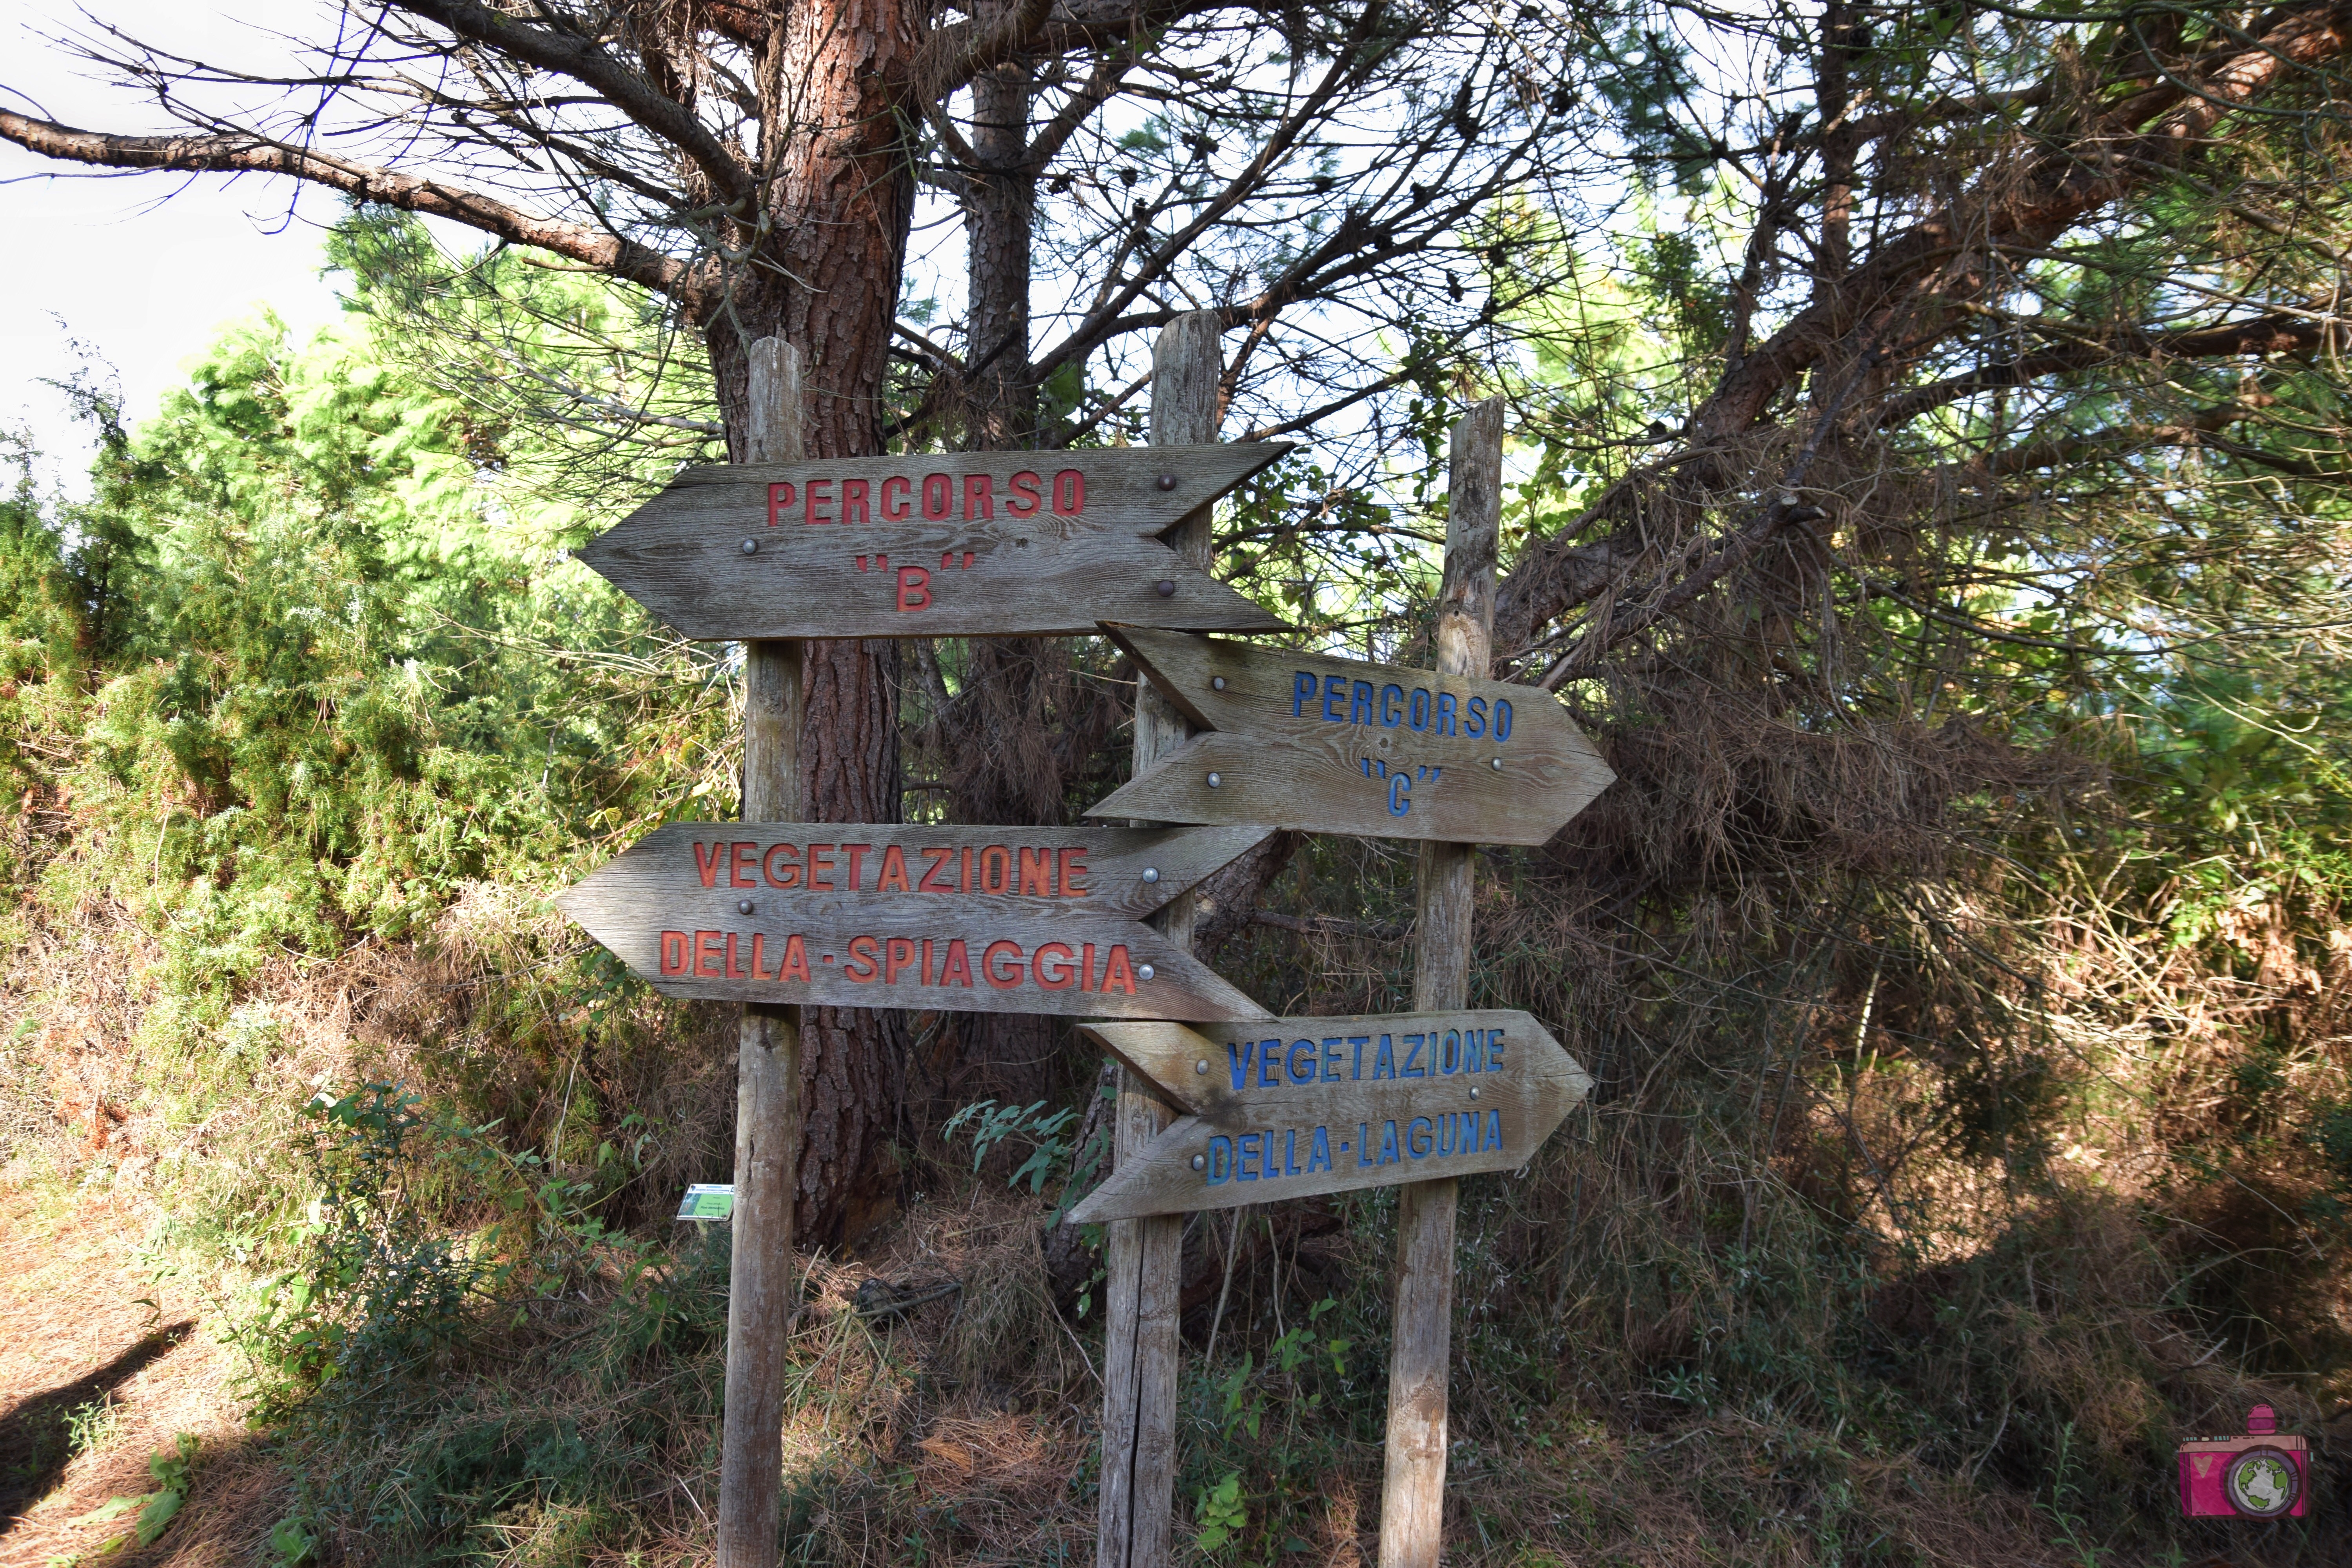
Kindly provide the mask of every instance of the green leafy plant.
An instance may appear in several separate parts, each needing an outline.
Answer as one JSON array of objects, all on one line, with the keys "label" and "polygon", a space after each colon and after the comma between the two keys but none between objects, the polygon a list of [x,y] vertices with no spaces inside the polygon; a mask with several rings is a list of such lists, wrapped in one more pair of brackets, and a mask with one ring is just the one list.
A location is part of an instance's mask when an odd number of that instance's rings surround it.
[{"label": "green leafy plant", "polygon": [[943,1135],[950,1143],[968,1126],[973,1148],[973,1170],[977,1173],[992,1150],[1000,1143],[1017,1137],[1028,1143],[1030,1153],[1010,1176],[1008,1185],[1018,1186],[1026,1179],[1033,1194],[1041,1193],[1047,1177],[1066,1167],[1072,1152],[1069,1142],[1061,1135],[1078,1114],[1070,1108],[1046,1113],[1042,1100],[1024,1106],[1000,1105],[992,1099],[968,1105],[955,1112],[944,1125]]},{"label": "green leafy plant", "polygon": [[1236,1546],[1248,1522],[1248,1513],[1241,1485],[1240,1471],[1228,1472],[1213,1486],[1201,1489],[1196,1495],[1196,1520],[1199,1524],[1194,1542],[1202,1551],[1213,1553]]},{"label": "green leafy plant", "polygon": [[111,1440],[120,1425],[120,1406],[110,1394],[73,1408],[64,1417],[68,1442],[68,1456],[76,1457],[97,1450]]},{"label": "green leafy plant", "polygon": [[110,1554],[131,1542],[143,1548],[158,1539],[181,1510],[187,1496],[199,1451],[199,1442],[192,1434],[178,1434],[172,1449],[150,1457],[149,1470],[157,1486],[155,1491],[131,1497],[114,1496],[98,1508],[69,1521],[77,1525],[108,1522],[136,1511],[132,1531],[108,1542],[96,1550],[99,1555]]},{"label": "green leafy plant", "polygon": [[295,1568],[313,1561],[317,1544],[317,1538],[305,1520],[298,1514],[278,1521],[271,1529],[268,1542],[273,1562],[280,1568]]}]

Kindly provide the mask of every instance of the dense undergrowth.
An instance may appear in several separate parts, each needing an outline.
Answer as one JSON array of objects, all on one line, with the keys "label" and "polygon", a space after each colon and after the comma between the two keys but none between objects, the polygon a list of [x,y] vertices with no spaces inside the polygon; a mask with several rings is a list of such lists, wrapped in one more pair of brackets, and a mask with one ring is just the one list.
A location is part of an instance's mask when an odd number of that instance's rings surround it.
[{"label": "dense undergrowth", "polygon": [[[681,1184],[727,1176],[732,1032],[718,1013],[653,997],[562,923],[547,898],[656,821],[730,811],[728,666],[667,639],[558,552],[583,520],[498,479],[519,436],[403,372],[400,343],[361,321],[307,346],[265,320],[235,329],[136,433],[103,401],[96,499],[65,507],[24,486],[0,508],[0,875],[7,879],[0,1077],[8,1181],[146,1194],[162,1215],[154,1256],[201,1280],[247,1358],[249,1398],[289,1478],[256,1550],[282,1561],[660,1563],[708,1556],[724,1339],[727,1233],[669,1222]],[[2308,1521],[2263,1529],[2175,1518],[2169,1447],[2268,1399],[2342,1466],[2352,1381],[2352,1121],[2341,774],[2258,717],[2261,691],[2177,684],[2163,721],[2134,725],[2020,664],[1976,671],[1975,759],[1934,806],[1936,852],[1907,845],[1854,742],[1759,730],[1748,750],[1638,701],[1587,715],[1625,782],[1550,848],[1485,858],[1474,996],[1543,1017],[1601,1085],[1524,1176],[1466,1184],[1454,1383],[1453,1559],[1493,1563],[2343,1563],[2352,1529],[2332,1475]],[[1090,1290],[1058,1286],[1039,1243],[1085,1122],[1033,1117],[980,1162],[943,1135],[953,1079],[903,1108],[900,1213],[845,1255],[809,1258],[787,1433],[786,1555],[793,1563],[1078,1562],[1090,1554],[1098,1328]],[[1378,1194],[1195,1218],[1189,1232],[1181,1550],[1196,1563],[1360,1562],[1378,1512],[1390,1201]],[[1280,1011],[1376,1010],[1407,999],[1412,858],[1376,844],[1311,843],[1218,966]],[[1066,1052],[1047,1105],[1083,1112],[1096,1081]],[[1051,1182],[1006,1184],[1042,1151]]]}]

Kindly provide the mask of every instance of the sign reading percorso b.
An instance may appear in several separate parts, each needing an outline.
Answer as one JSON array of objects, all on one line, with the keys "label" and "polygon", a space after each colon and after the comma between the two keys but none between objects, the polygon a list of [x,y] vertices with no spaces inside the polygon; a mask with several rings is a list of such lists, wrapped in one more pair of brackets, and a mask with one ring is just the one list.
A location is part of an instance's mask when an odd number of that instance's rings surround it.
[{"label": "sign reading percorso b", "polygon": [[1101,620],[1205,630],[1281,631],[1285,624],[1232,588],[1183,563],[1157,536],[1292,448],[1280,443],[1223,446],[884,457],[790,464],[690,466],[620,524],[579,549],[578,557],[690,638],[715,639],[976,637],[1091,634]]}]

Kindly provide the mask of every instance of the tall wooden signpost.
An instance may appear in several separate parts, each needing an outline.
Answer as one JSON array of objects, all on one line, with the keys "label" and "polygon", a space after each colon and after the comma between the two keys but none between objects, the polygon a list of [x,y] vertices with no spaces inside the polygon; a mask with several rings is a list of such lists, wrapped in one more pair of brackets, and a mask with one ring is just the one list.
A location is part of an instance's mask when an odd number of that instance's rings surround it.
[{"label": "tall wooden signpost", "polygon": [[[1157,348],[1150,448],[801,461],[799,364],[780,341],[753,345],[749,462],[688,471],[580,556],[692,637],[746,638],[743,822],[665,826],[568,891],[560,904],[646,981],[669,994],[741,1003],[733,1252],[717,1558],[722,1568],[772,1568],[776,1561],[784,1349],[795,1304],[791,1229],[799,1149],[799,1006],[808,1004],[1071,1014],[1121,1062],[1112,1174],[1071,1216],[1106,1224],[1106,1367],[1097,1568],[1162,1568],[1171,1554],[1181,1215],[1193,1210],[1402,1183],[1381,1563],[1387,1568],[1434,1565],[1442,1509],[1455,1178],[1522,1165],[1588,1087],[1583,1073],[1528,1015],[1466,1008],[1473,843],[1540,843],[1610,782],[1607,768],[1545,693],[1487,679],[1500,490],[1501,405],[1482,404],[1456,428],[1435,671],[1413,671],[1201,637],[1283,627],[1212,575],[1211,506],[1286,447],[1215,445],[1218,321],[1207,313],[1171,323]],[[1128,824],[1066,829],[800,823],[801,640],[809,637],[1009,636],[1092,631],[1100,625],[1139,665],[1134,777],[1093,813]],[[1422,839],[1415,1014],[1276,1020],[1192,956],[1193,887],[1278,827]]]}]

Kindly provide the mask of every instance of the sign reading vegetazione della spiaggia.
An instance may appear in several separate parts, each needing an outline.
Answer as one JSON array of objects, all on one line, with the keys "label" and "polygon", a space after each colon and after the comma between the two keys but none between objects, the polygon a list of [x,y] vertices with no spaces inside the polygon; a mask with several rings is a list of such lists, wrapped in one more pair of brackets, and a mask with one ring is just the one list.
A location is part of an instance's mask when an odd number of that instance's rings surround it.
[{"label": "sign reading vegetazione della spiaggia", "polygon": [[1141,920],[1268,836],[1265,827],[1052,828],[721,823],[666,825],[563,894],[556,902],[641,978],[667,994],[715,1000],[1206,1020],[1264,1017],[1265,1010]]},{"label": "sign reading vegetazione della spiaggia", "polygon": [[1089,1022],[1083,1029],[1185,1110],[1138,1159],[1124,1163],[1070,1214],[1079,1224],[1214,1208],[1519,1167],[1591,1088],[1588,1077],[1530,1015],[1517,1011],[1463,1009],[1438,1013],[1262,1020],[1202,1030],[1166,1022]]},{"label": "sign reading vegetazione della spiaggia", "polygon": [[1276,444],[958,454],[689,467],[622,522],[578,550],[579,558],[689,637],[713,639],[981,637],[1093,633],[1097,621],[1235,631],[1281,631],[1285,623],[1210,574],[1186,565],[1158,536],[1291,448]]}]

